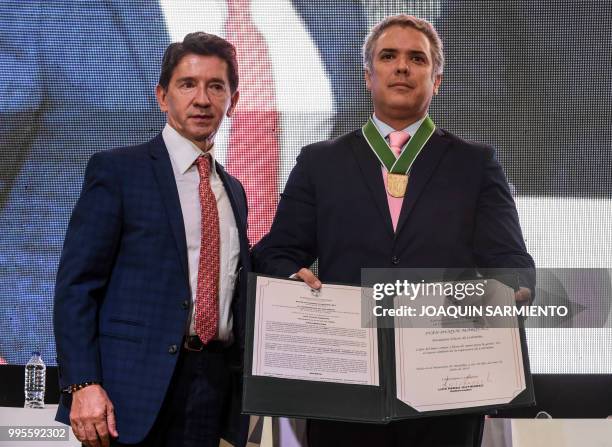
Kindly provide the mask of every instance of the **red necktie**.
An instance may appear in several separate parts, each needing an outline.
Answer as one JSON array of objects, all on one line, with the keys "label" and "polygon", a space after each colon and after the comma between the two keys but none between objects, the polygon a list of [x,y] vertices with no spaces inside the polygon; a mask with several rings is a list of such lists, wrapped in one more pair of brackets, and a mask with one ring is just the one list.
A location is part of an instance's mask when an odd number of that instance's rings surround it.
[{"label": "red necktie", "polygon": [[[396,156],[396,158],[400,156],[403,145],[409,140],[410,136],[406,131],[394,131],[389,134],[389,139],[390,147]],[[391,196],[387,190],[387,198],[394,231],[396,230],[403,201],[403,197],[399,197],[399,198]],[[386,169],[382,168],[385,187],[387,189],[387,178],[388,174]]]},{"label": "red necktie", "polygon": [[279,114],[276,107],[272,66],[265,40],[254,25],[250,15],[250,0],[228,0],[228,18],[226,24],[226,38],[235,45],[239,64],[240,98],[232,120],[227,161],[228,171],[234,175],[242,182],[247,195],[249,207],[249,221],[248,234],[250,242],[254,244],[267,233],[272,222],[278,199],[278,174],[280,147],[279,142]]},{"label": "red necktie", "polygon": [[219,317],[218,292],[219,288],[220,250],[219,221],[216,199],[210,185],[211,159],[209,155],[199,156],[196,163],[200,177],[199,188],[199,193],[201,209],[201,239],[195,309],[195,331],[201,340],[205,344],[214,338],[217,333]]}]

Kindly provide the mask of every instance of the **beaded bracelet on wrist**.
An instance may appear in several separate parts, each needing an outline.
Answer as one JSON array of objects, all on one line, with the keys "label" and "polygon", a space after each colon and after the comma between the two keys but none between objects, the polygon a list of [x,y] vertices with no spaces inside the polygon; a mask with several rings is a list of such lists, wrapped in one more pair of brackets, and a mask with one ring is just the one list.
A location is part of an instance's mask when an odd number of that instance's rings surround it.
[{"label": "beaded bracelet on wrist", "polygon": [[88,386],[96,384],[100,384],[100,382],[96,381],[91,381],[89,382],[85,382],[78,384],[73,384],[63,390],[63,392],[70,394],[71,394]]}]

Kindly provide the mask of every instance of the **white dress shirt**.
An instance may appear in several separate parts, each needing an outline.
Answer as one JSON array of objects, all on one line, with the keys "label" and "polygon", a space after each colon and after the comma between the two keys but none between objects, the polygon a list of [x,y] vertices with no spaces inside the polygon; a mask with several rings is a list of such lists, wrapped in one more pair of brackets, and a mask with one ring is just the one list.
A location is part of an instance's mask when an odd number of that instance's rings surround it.
[{"label": "white dress shirt", "polygon": [[[373,113],[372,119],[377,128],[382,136],[387,140],[390,133],[394,132],[397,129],[395,129],[382,121]],[[420,126],[427,116],[426,114],[424,117],[417,121],[411,124],[402,130],[408,133],[412,138]]]},{"label": "white dress shirt", "polygon": [[[198,157],[205,154],[193,143],[181,135],[167,123],[162,132],[163,139],[169,153],[178,191],[186,237],[190,286],[193,305],[189,325],[189,335],[195,335],[194,324],[194,318],[201,236],[201,209],[199,195],[199,186],[200,178],[195,162]],[[238,233],[235,219],[228,196],[221,179],[216,171],[216,165],[213,146],[209,152],[212,160],[211,166],[210,185],[216,199],[219,218],[220,242],[219,318],[218,333],[216,339],[230,343],[233,339],[232,330],[233,323],[231,305],[237,274],[237,268],[240,250]]]}]

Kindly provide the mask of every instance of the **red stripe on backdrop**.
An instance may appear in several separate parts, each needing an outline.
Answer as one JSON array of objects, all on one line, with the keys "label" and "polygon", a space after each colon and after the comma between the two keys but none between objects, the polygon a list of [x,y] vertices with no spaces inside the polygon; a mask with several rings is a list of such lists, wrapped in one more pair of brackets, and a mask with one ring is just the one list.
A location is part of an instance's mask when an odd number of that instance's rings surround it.
[{"label": "red stripe on backdrop", "polygon": [[278,199],[278,177],[280,150],[279,137],[279,114],[276,107],[272,66],[265,40],[251,21],[250,10],[250,0],[229,0],[228,5],[228,18],[226,24],[226,38],[236,46],[239,67],[240,87],[240,98],[231,125],[226,163],[228,171],[239,179],[245,187],[249,206],[249,240],[253,245],[268,231],[272,222]]}]

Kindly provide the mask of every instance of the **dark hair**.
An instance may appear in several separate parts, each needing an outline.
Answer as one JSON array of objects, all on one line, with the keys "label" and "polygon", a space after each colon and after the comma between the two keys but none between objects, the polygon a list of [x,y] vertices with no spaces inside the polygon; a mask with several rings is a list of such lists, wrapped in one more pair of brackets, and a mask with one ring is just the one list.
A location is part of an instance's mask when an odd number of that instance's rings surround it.
[{"label": "dark hair", "polygon": [[195,32],[186,35],[182,42],[173,43],[168,46],[164,53],[159,81],[159,85],[165,90],[167,89],[174,70],[184,56],[188,54],[209,55],[217,56],[227,63],[227,72],[231,93],[235,93],[238,87],[239,78],[235,47],[228,41],[215,35],[202,32]]}]

